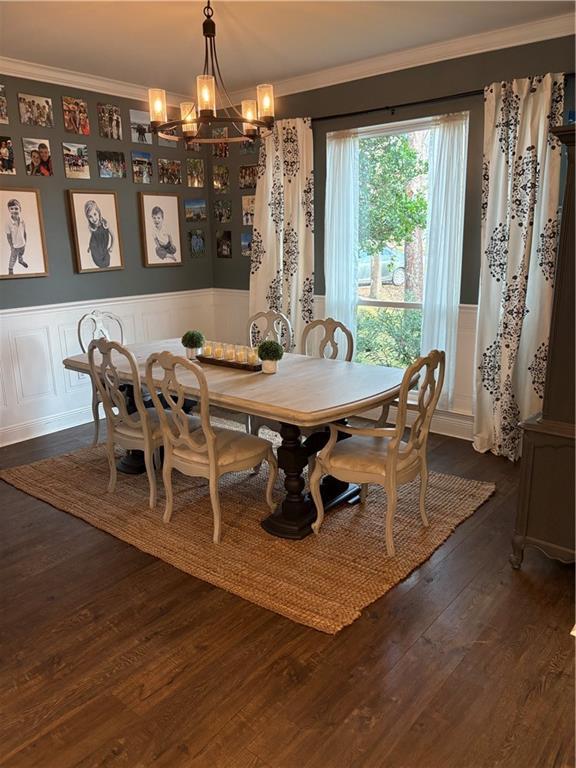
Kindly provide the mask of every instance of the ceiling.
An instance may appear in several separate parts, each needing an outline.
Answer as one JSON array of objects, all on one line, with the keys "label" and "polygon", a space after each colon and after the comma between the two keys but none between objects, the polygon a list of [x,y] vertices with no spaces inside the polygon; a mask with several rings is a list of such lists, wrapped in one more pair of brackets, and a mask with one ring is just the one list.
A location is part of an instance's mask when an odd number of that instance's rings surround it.
[{"label": "ceiling", "polygon": [[[275,82],[382,55],[574,12],[574,2],[505,1],[487,2],[431,2],[343,2],[252,2],[213,0],[220,62],[228,89],[235,92],[263,81]],[[195,77],[204,62],[201,29],[203,2],[160,0],[150,2],[44,2],[0,2],[0,56],[8,57],[137,84],[161,87],[176,93],[195,93]],[[566,35],[574,33],[574,24],[566,24]]]}]

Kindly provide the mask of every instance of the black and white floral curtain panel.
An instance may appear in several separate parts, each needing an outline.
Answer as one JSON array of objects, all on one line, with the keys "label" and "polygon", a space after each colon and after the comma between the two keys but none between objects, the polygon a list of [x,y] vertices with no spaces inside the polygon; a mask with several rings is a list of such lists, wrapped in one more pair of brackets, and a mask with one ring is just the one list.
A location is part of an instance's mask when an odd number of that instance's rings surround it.
[{"label": "black and white floral curtain panel", "polygon": [[298,345],[303,327],[314,318],[314,222],[313,199],[313,138],[310,118],[276,120],[272,134],[261,143],[255,203],[250,285],[250,314],[269,309],[283,312],[288,316],[293,326],[295,339]]},{"label": "black and white floral curtain panel", "polygon": [[489,451],[516,461],[521,451],[521,431],[518,423],[541,409],[548,345],[559,222],[559,180],[561,156],[560,144],[550,134],[550,129],[562,123],[564,82],[562,73],[493,84],[485,89],[485,111],[482,216],[482,257],[476,351],[476,401],[474,447],[481,452]]}]

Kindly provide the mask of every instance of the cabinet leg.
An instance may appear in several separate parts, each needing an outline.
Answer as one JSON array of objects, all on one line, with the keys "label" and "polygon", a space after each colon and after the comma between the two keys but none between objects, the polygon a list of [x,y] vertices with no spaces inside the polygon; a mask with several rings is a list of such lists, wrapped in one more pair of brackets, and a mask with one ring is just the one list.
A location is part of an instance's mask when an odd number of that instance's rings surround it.
[{"label": "cabinet leg", "polygon": [[512,552],[509,557],[509,561],[511,565],[514,569],[520,569],[523,560],[524,554],[524,541],[523,537],[518,536],[514,535],[512,539]]}]

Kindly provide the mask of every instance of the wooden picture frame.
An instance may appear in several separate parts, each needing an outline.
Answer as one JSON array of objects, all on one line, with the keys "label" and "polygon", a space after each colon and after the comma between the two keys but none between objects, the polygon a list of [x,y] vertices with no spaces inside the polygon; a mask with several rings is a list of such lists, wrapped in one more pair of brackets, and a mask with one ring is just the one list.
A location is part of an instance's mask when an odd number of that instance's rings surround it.
[{"label": "wooden picture frame", "polygon": [[81,274],[125,269],[119,222],[117,195],[116,191],[75,189],[68,191],[71,230],[75,248],[75,262],[76,272]]},{"label": "wooden picture frame", "polygon": [[[43,277],[48,276],[48,267],[43,215],[40,196],[40,190],[35,188],[18,188],[0,189],[0,225],[1,229],[0,262],[0,279],[16,279],[32,277]],[[7,236],[11,222],[15,228],[15,236],[20,240],[18,233],[20,226],[20,220],[24,223],[25,241],[23,246],[18,246],[14,249],[9,243]],[[18,221],[14,222],[8,203],[14,200],[19,203],[20,213],[17,217]],[[10,274],[10,266],[11,262],[13,270]]]},{"label": "wooden picture frame", "polygon": [[140,191],[139,195],[140,207],[140,223],[143,265],[147,267],[154,267],[181,266],[183,262],[183,253],[180,236],[182,227],[180,198],[178,194],[167,192],[148,192]]}]

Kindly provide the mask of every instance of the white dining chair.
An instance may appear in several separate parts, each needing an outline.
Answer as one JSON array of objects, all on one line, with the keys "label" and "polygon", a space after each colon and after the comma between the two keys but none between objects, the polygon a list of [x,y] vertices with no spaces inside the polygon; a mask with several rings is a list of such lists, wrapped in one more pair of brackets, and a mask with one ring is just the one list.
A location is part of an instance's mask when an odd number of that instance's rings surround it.
[{"label": "white dining chair", "polygon": [[[398,399],[394,404],[397,408],[396,424],[392,427],[359,428],[330,424],[330,438],[325,447],[318,453],[314,470],[310,478],[310,490],[318,514],[312,528],[318,535],[324,518],[324,510],[320,489],[320,482],[323,475],[329,475],[346,482],[361,483],[361,505],[365,504],[368,484],[373,483],[383,486],[387,497],[386,524],[386,547],[388,556],[394,556],[393,524],[397,503],[397,490],[399,486],[420,477],[420,491],[419,506],[422,525],[429,526],[425,506],[428,477],[427,444],[431,420],[443,386],[445,366],[445,355],[444,351],[433,350],[407,368],[401,386]],[[417,403],[408,403],[408,395],[417,377],[419,382]],[[406,423],[408,410],[415,411],[415,417],[411,424]],[[346,439],[338,440],[339,433],[350,436]],[[406,428],[409,435],[404,439]]]},{"label": "white dining chair", "polygon": [[262,341],[271,339],[278,342],[283,348],[285,352],[291,352],[294,345],[294,336],[292,326],[288,317],[281,312],[272,310],[258,312],[251,316],[248,321],[247,338],[250,346],[255,346]]},{"label": "white dining chair", "polygon": [[[143,401],[139,371],[135,358],[130,351],[117,342],[99,338],[90,342],[88,349],[88,359],[91,375],[97,389],[100,401],[103,405],[107,423],[107,453],[110,470],[108,492],[114,492],[117,480],[116,458],[114,449],[116,445],[128,450],[138,450],[143,451],[149,486],[149,504],[152,509],[156,502],[156,482],[154,466],[154,453],[162,444],[162,433],[157,412],[151,408],[146,408]],[[130,374],[130,380],[133,385],[135,412],[129,414],[123,390],[121,390],[122,382],[118,372],[118,362],[128,363]]]},{"label": "white dining chair", "polygon": [[[79,344],[82,352],[86,353],[89,343],[95,339],[117,340],[122,345],[124,341],[124,328],[121,318],[112,313],[98,310],[94,310],[83,315],[78,322],[77,331]],[[93,377],[92,379],[92,411],[94,426],[94,434],[93,445],[98,444],[99,434],[99,408],[101,401]]]},{"label": "white dining chair", "polygon": [[[249,470],[265,461],[270,466],[265,500],[272,511],[275,507],[272,494],[277,475],[277,464],[271,443],[261,438],[238,431],[212,426],[210,421],[208,389],[205,376],[199,364],[166,351],[150,355],[146,364],[146,382],[160,419],[164,446],[163,479],[166,497],[166,504],[163,518],[166,523],[171,519],[173,504],[172,473],[174,469],[187,476],[208,478],[213,515],[213,542],[218,543],[221,537],[221,516],[218,486],[218,480],[224,474]],[[185,377],[194,389],[199,391],[199,405],[200,421],[198,428],[193,428],[183,409],[185,395],[182,381]],[[164,410],[159,398],[160,392],[169,410]]]},{"label": "white dining chair", "polygon": [[330,317],[325,319],[317,319],[309,323],[304,327],[301,338],[301,354],[330,359],[337,359],[340,351],[339,338],[341,344],[345,344],[344,360],[348,362],[352,361],[354,350],[354,339],[350,330],[341,322]]}]

